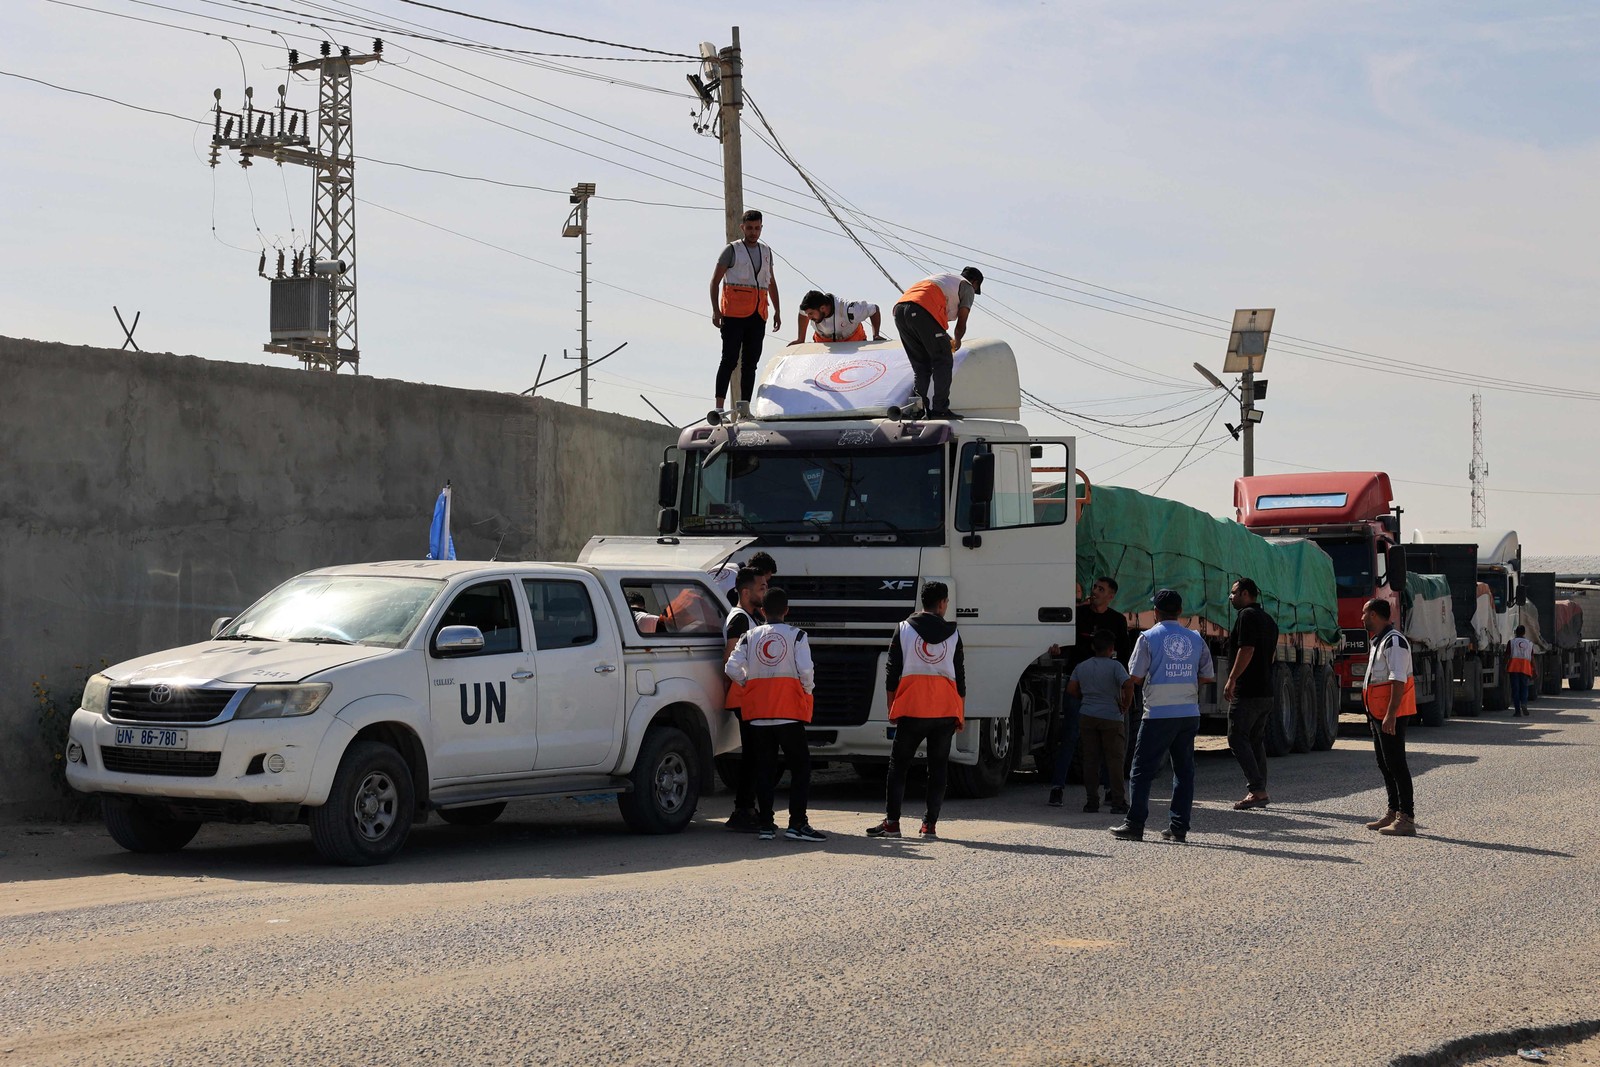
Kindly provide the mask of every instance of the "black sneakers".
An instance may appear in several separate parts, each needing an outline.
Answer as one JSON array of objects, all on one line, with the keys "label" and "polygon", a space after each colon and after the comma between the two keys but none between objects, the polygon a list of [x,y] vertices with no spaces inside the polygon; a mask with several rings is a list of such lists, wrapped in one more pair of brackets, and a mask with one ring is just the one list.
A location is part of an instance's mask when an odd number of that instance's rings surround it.
[{"label": "black sneakers", "polygon": [[808,822],[799,826],[789,826],[785,832],[785,837],[790,840],[813,842],[821,842],[827,839],[825,835],[811,827]]},{"label": "black sneakers", "polygon": [[770,823],[759,828],[759,838],[762,840],[772,840],[776,837],[777,831],[775,824]]},{"label": "black sneakers", "polygon": [[748,809],[740,809],[736,808],[725,823],[725,829],[732,832],[755,833],[762,829],[761,824],[756,814]]},{"label": "black sneakers", "polygon": [[1055,807],[1059,807],[1063,806],[1063,790],[1059,788],[1052,788],[1049,793],[1047,802],[1049,806]]},{"label": "black sneakers", "polygon": [[885,820],[865,830],[869,837],[891,837],[898,838],[902,836],[898,820]]},{"label": "black sneakers", "polygon": [[1099,804],[1093,801],[1087,801],[1082,810],[1085,813],[1098,813],[1100,809]]},{"label": "black sneakers", "polygon": [[1142,827],[1133,825],[1125,821],[1110,829],[1110,834],[1120,840],[1133,841],[1142,841],[1144,832]]},{"label": "black sneakers", "polygon": [[1161,837],[1165,840],[1181,843],[1186,842],[1187,830],[1176,826],[1172,826],[1167,829],[1162,831]]}]

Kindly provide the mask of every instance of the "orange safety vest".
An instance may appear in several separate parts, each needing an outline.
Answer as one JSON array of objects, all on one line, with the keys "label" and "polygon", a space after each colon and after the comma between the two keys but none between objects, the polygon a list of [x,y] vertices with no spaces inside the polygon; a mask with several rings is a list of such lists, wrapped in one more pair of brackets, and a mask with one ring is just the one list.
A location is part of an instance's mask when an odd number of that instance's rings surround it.
[{"label": "orange safety vest", "polygon": [[[1387,715],[1392,689],[1396,683],[1388,677],[1387,666],[1381,655],[1383,646],[1397,640],[1403,643],[1409,653],[1409,646],[1398,630],[1392,630],[1373,644],[1362,689],[1363,707],[1372,718],[1381,719]],[[1396,714],[1398,718],[1417,715],[1414,673],[1409,675],[1403,684],[1402,698]],[[1380,663],[1385,663],[1384,681],[1373,681],[1375,666]]]},{"label": "orange safety vest", "polygon": [[923,306],[946,330],[959,307],[960,284],[963,280],[960,276],[952,274],[938,274],[912,284],[902,295],[899,302],[913,302]]},{"label": "orange safety vest", "polygon": [[725,271],[718,307],[725,317],[745,318],[758,314],[763,320],[768,317],[769,288],[772,278],[772,259],[770,249],[759,243],[753,257],[743,241],[731,244],[734,252],[732,265]]},{"label": "orange safety vest", "polygon": [[815,325],[813,329],[813,339],[818,342],[827,343],[865,341],[867,336],[864,324],[857,324],[855,331],[847,337],[823,337],[816,335]]},{"label": "orange safety vest", "polygon": [[1524,638],[1514,638],[1509,644],[1509,659],[1508,672],[1531,676],[1535,673],[1532,659],[1533,647],[1531,640]]},{"label": "orange safety vest", "polygon": [[901,621],[895,638],[900,644],[902,670],[900,680],[891,698],[889,716],[891,723],[903,717],[920,718],[955,718],[964,723],[964,702],[957,687],[954,667],[955,653],[960,641],[960,633],[954,633],[944,641],[931,645],[924,641],[908,621]]},{"label": "orange safety vest", "polygon": [[742,637],[736,657],[742,648],[745,673],[740,715],[747,722],[764,719],[787,719],[810,723],[813,713],[813,699],[801,680],[802,667],[809,669],[810,659],[803,631],[784,623],[774,623],[755,627]]}]

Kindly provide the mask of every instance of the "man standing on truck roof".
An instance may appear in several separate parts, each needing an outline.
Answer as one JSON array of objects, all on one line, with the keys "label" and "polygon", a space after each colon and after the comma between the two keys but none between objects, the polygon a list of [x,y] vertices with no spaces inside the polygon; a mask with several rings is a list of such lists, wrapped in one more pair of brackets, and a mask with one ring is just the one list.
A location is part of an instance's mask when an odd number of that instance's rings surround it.
[{"label": "man standing on truck roof", "polygon": [[894,731],[886,788],[886,819],[865,831],[872,837],[901,837],[900,819],[907,776],[919,746],[927,742],[926,813],[919,832],[925,840],[937,839],[937,825],[947,785],[949,752],[955,734],[964,728],[965,673],[963,651],[956,625],[945,620],[949,595],[946,583],[928,580],[920,593],[921,610],[900,623],[890,646],[886,670],[890,722]]},{"label": "man standing on truck roof", "polygon": [[797,338],[789,346],[805,343],[807,325],[812,325],[814,340],[821,342],[867,341],[865,324],[870,321],[873,341],[882,341],[881,324],[881,311],[877,305],[863,301],[838,302],[833,294],[812,290],[806,293],[799,306]]},{"label": "man standing on truck roof", "polygon": [[1222,696],[1228,705],[1228,743],[1247,780],[1247,794],[1232,806],[1237,810],[1268,806],[1266,740],[1267,719],[1277,710],[1271,675],[1278,639],[1278,625],[1259,604],[1260,591],[1253,579],[1242,576],[1231,585],[1230,602],[1238,613],[1227,646],[1232,663]]},{"label": "man standing on truck roof", "polygon": [[1529,694],[1534,674],[1534,643],[1526,637],[1526,627],[1520,625],[1515,628],[1514,635],[1507,645],[1508,673],[1512,686],[1513,706],[1512,717],[1529,716],[1528,706]]},{"label": "man standing on truck roof", "polygon": [[732,374],[739,368],[741,397],[748,402],[754,389],[757,365],[761,354],[770,298],[772,330],[776,333],[782,325],[778,287],[773,272],[773,254],[771,248],[760,241],[764,221],[760,211],[752,209],[743,213],[741,225],[743,240],[729,244],[718,259],[710,285],[713,324],[722,332],[722,355],[716,379],[715,398],[717,410],[723,410]]},{"label": "man standing on truck roof", "polygon": [[[1116,660],[1125,667],[1130,649],[1126,616],[1112,606],[1118,587],[1116,579],[1101,575],[1092,584],[1089,599],[1077,605],[1077,633],[1073,659],[1070,665],[1074,667],[1096,655],[1093,645],[1094,635],[1103,629],[1113,636]],[[1062,731],[1057,747],[1048,803],[1051,807],[1063,804],[1064,788],[1080,735],[1080,700],[1069,692],[1063,698]],[[1113,813],[1121,814],[1126,809],[1120,784],[1113,794]],[[1125,755],[1120,766],[1106,766],[1109,772],[1125,780],[1129,776]],[[1128,736],[1134,726],[1124,721],[1124,737]],[[1099,776],[1085,767],[1085,779]],[[1059,646],[1051,646],[1051,655],[1060,655]]]},{"label": "man standing on truck roof", "polygon": [[[729,831],[755,833],[762,828],[756,817],[753,757],[749,729],[740,711],[744,693],[742,685],[731,678],[723,707],[733,712],[739,724],[741,755],[738,761],[734,808],[725,826]],[[739,641],[749,630],[763,622],[760,605],[766,594],[768,578],[752,566],[738,569],[735,588],[738,597],[737,604],[725,619],[723,633],[725,640],[723,663],[728,663]]]},{"label": "man standing on truck roof", "polygon": [[1142,840],[1152,782],[1163,756],[1170,754],[1174,775],[1169,828],[1161,834],[1167,840],[1184,842],[1189,828],[1195,784],[1194,743],[1199,724],[1199,686],[1214,681],[1215,672],[1209,648],[1199,634],[1177,623],[1182,611],[1182,596],[1172,589],[1159,589],[1151,599],[1159,622],[1138,636],[1128,670],[1134,683],[1144,687],[1145,714],[1140,725],[1133,764],[1130,809],[1123,823],[1111,829],[1111,835],[1123,840]]},{"label": "man standing on truck roof", "polygon": [[1392,624],[1392,607],[1388,601],[1374,598],[1365,603],[1362,622],[1369,636],[1369,658],[1362,684],[1363,704],[1370,717],[1376,756],[1386,786],[1389,809],[1384,817],[1366,824],[1368,828],[1389,836],[1414,836],[1416,832],[1413,801],[1413,785],[1405,750],[1406,720],[1416,716],[1415,686],[1409,642]]},{"label": "man standing on truck roof", "polygon": [[771,840],[776,836],[773,807],[776,780],[782,770],[778,757],[780,747],[790,770],[789,817],[786,839],[819,843],[827,838],[809,825],[807,808],[810,774],[810,758],[804,726],[812,720],[814,669],[805,632],[785,623],[789,601],[783,589],[771,587],[761,603],[767,622],[748,631],[738,642],[725,668],[730,679],[744,686],[741,711],[753,749],[760,839]]},{"label": "man standing on truck roof", "polygon": [[[954,352],[960,348],[975,295],[980,295],[984,277],[978,267],[966,266],[959,275],[946,273],[936,274],[914,283],[902,295],[893,310],[893,317],[914,376],[913,393],[929,404],[929,414],[936,417],[950,417],[949,394],[953,370]],[[952,321],[956,324],[953,337],[948,331]],[[928,391],[931,378],[933,390],[931,400]]]}]

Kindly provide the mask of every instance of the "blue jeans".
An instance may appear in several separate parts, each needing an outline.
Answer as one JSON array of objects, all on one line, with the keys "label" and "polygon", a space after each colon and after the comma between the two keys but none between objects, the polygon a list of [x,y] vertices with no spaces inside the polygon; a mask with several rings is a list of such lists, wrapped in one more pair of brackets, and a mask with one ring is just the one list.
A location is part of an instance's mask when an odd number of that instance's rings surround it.
[{"label": "blue jeans", "polygon": [[1141,721],[1133,760],[1131,796],[1127,824],[1140,829],[1144,827],[1148,814],[1149,797],[1153,778],[1163,756],[1170,753],[1174,774],[1170,816],[1170,826],[1186,831],[1189,827],[1195,786],[1194,743],[1200,722],[1196,715],[1179,718],[1145,718]]},{"label": "blue jeans", "polygon": [[1079,723],[1082,700],[1067,693],[1064,697],[1061,725],[1061,734],[1056,752],[1051,785],[1052,789],[1063,789],[1066,784],[1069,770],[1076,752],[1079,739],[1080,727]]},{"label": "blue jeans", "polygon": [[1514,710],[1523,711],[1527,709],[1532,679],[1529,675],[1518,673],[1510,673]]}]

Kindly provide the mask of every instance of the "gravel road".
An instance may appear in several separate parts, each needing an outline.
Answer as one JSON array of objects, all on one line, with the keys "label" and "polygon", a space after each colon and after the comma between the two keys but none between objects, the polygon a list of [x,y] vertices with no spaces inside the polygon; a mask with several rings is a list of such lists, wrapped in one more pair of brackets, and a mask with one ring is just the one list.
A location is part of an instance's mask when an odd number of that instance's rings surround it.
[{"label": "gravel road", "polygon": [[1385,839],[1361,827],[1385,806],[1369,743],[1351,735],[1329,752],[1274,760],[1270,810],[1232,812],[1243,783],[1225,751],[1202,755],[1195,825],[1188,844],[1116,842],[1105,832],[1113,818],[1044,806],[1042,786],[1020,775],[1001,799],[948,803],[939,842],[867,840],[861,832],[881,815],[879,789],[834,773],[816,791],[812,822],[835,836],[820,846],[728,834],[717,825],[728,798],[708,797],[693,828],[676,838],[630,836],[610,802],[522,803],[488,829],[425,824],[391,866],[354,870],[319,865],[303,827],[206,827],[186,851],[156,858],[123,853],[97,826],[0,827],[0,1067],[12,1064],[978,1063],[1120,1065],[1380,1065],[1463,1034],[1584,1019],[1600,1013],[1597,764],[1600,694],[1565,694],[1540,700],[1531,721],[1493,716],[1412,734],[1421,838]]}]

